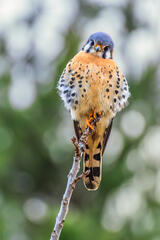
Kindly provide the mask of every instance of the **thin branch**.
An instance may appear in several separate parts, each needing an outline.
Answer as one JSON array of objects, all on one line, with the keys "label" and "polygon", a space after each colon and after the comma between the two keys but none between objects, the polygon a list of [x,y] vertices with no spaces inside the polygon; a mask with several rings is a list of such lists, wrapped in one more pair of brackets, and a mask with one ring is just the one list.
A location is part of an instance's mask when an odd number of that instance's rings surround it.
[{"label": "thin branch", "polygon": [[[58,240],[64,224],[67,213],[68,213],[71,196],[77,182],[90,172],[88,171],[86,172],[77,177],[80,167],[80,163],[82,154],[85,148],[86,143],[89,136],[94,130],[92,130],[88,127],[83,133],[78,143],[77,140],[74,136],[72,139],[75,149],[75,155],[73,159],[73,164],[71,169],[68,175],[68,179],[66,189],[62,199],[60,209],[56,219],[56,222],[53,230],[51,236],[50,240]],[[96,124],[100,119],[102,115],[101,113],[96,119],[92,120],[94,121],[90,124],[94,127]]]}]

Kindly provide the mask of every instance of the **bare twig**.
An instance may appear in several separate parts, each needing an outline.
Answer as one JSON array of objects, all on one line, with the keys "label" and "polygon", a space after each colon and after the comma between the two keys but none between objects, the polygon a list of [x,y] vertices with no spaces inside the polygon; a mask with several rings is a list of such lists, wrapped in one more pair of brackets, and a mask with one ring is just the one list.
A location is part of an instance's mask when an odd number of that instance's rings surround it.
[{"label": "bare twig", "polygon": [[[62,199],[60,209],[56,219],[56,222],[53,230],[51,236],[50,240],[58,240],[60,236],[61,231],[63,227],[67,213],[68,213],[70,201],[72,194],[73,191],[78,180],[82,179],[83,177],[89,173],[89,171],[83,173],[79,176],[77,177],[80,167],[81,156],[85,148],[85,147],[88,137],[94,130],[89,129],[91,128],[86,128],[86,129],[82,135],[78,143],[76,138],[75,137],[71,138],[75,148],[75,155],[73,160],[73,164],[71,169],[68,175],[68,179],[66,189]],[[91,123],[93,127],[94,126],[97,125],[96,124],[100,119],[102,115],[100,115]]]}]

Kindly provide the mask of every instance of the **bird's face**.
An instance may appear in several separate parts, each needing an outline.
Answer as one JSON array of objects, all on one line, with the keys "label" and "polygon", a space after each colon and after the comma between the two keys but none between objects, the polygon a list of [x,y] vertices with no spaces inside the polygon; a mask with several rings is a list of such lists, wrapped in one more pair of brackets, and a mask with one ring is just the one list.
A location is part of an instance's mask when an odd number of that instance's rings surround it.
[{"label": "bird's face", "polygon": [[84,51],[88,53],[90,53],[97,56],[107,59],[112,59],[113,57],[113,49],[114,45],[112,40],[110,36],[107,34],[102,32],[98,32],[93,34],[88,38],[88,39],[87,43],[83,46],[82,51]]}]

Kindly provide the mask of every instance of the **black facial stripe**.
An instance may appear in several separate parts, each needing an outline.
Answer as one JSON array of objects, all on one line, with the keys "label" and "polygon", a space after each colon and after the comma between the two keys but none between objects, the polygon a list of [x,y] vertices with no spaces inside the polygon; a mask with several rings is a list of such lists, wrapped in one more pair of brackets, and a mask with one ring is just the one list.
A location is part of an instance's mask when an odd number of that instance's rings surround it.
[{"label": "black facial stripe", "polygon": [[105,46],[104,49],[105,53],[106,52],[109,50],[109,46]]},{"label": "black facial stripe", "polygon": [[110,49],[110,57],[112,60],[113,56],[113,51],[114,50]]},{"label": "black facial stripe", "polygon": [[110,50],[110,48],[108,46],[103,49],[103,53],[102,57],[105,58],[107,58],[107,52],[111,51]]},{"label": "black facial stripe", "polygon": [[85,48],[85,46],[88,45],[88,49],[85,50],[85,52],[89,53],[94,44],[94,42],[95,41],[91,40],[90,41],[86,43],[87,44],[81,49],[84,50]]},{"label": "black facial stripe", "polygon": [[91,48],[91,47],[87,49],[86,52],[89,53]]},{"label": "black facial stripe", "polygon": [[89,53],[92,47],[92,45],[90,45],[90,46],[87,50],[86,52],[88,53],[88,51]]},{"label": "black facial stripe", "polygon": [[106,51],[103,51],[102,58],[104,58],[105,60],[106,56]]},{"label": "black facial stripe", "polygon": [[90,40],[90,46],[93,46],[94,44],[94,40]]}]

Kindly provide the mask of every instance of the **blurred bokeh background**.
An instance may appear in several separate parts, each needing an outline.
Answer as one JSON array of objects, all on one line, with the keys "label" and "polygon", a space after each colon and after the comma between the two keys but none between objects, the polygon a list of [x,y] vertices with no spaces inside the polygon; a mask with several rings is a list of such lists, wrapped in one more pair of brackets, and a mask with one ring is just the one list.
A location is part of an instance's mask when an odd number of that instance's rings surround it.
[{"label": "blurred bokeh background", "polygon": [[160,0],[78,0],[13,0],[0,0],[0,7],[0,240],[29,240],[36,239],[40,240],[49,239],[55,219],[66,184],[68,172],[71,166],[74,149],[70,140],[74,133],[69,113],[65,109],[57,93],[56,84],[66,64],[80,49],[91,33],[102,31],[109,33],[113,38],[115,45],[114,55],[115,59],[127,77],[132,95],[129,106],[117,116],[103,161],[103,176],[100,188],[95,192],[87,192],[82,183],[78,183],[73,195],[68,216],[61,237],[65,240],[87,240],[91,239],[108,240],[160,240],[160,234],[160,23],[159,19],[160,7]]}]

